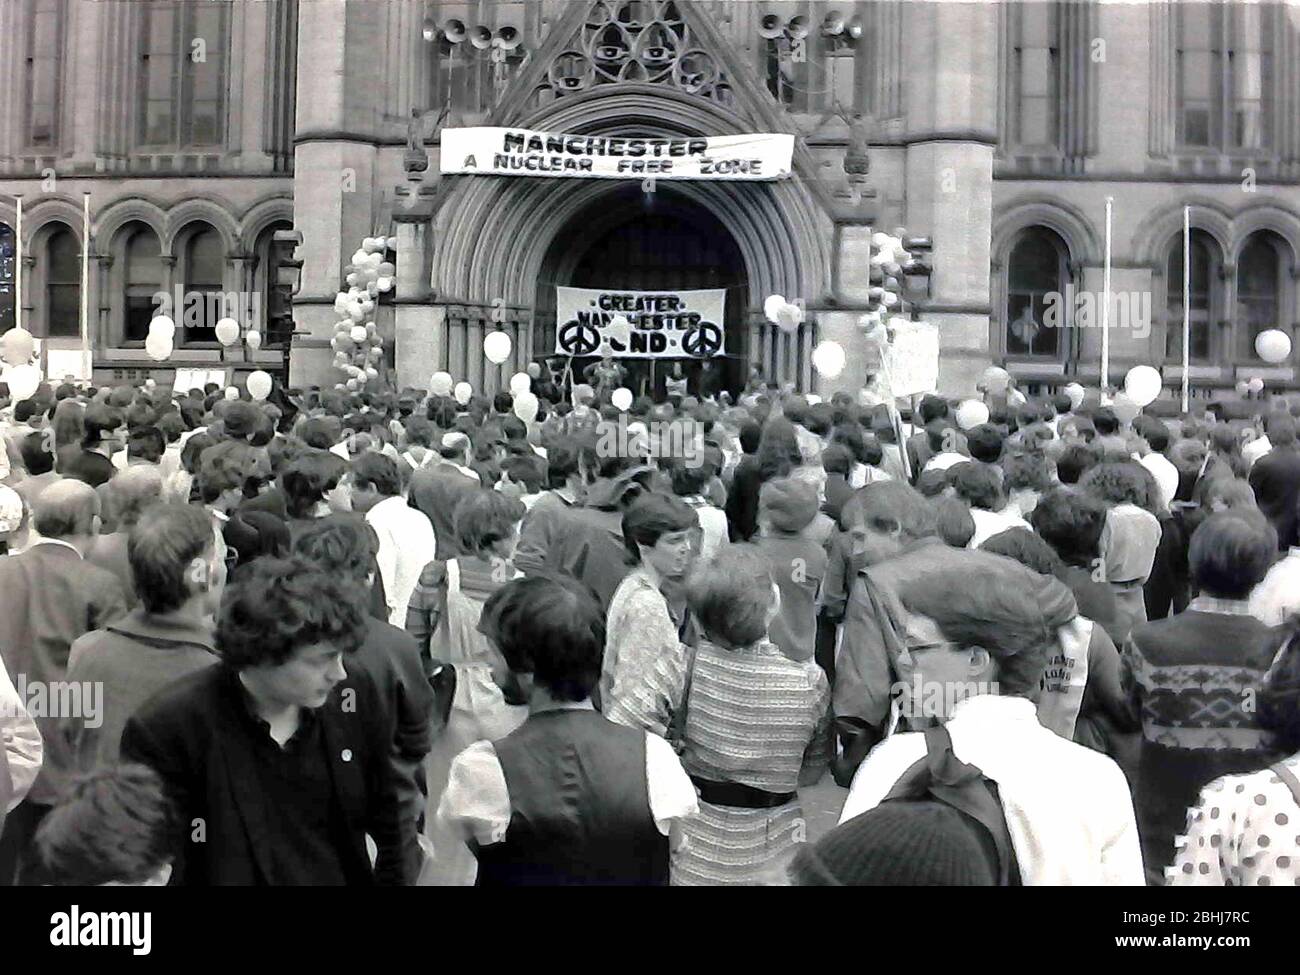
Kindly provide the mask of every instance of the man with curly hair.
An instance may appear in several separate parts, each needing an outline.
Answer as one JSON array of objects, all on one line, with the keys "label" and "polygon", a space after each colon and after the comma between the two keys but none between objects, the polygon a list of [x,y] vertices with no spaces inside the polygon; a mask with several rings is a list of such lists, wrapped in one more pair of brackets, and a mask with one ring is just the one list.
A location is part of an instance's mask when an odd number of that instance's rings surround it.
[{"label": "man with curly hair", "polygon": [[[372,681],[358,668],[350,674],[343,663],[365,636],[365,593],[349,580],[300,560],[262,557],[246,566],[226,593],[217,622],[216,647],[222,662],[176,682],[143,705],[127,723],[121,742],[122,760],[148,765],[158,773],[178,814],[178,850],[171,883],[189,885],[400,885],[412,882],[419,860],[413,819],[399,800],[400,783],[391,758],[393,728]],[[373,866],[367,852],[367,834],[378,848]]]}]

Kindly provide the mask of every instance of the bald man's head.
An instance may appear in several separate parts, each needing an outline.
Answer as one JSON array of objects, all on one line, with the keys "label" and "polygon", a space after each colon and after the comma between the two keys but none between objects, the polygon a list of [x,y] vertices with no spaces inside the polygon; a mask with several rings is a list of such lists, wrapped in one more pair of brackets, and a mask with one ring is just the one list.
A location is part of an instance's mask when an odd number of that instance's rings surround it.
[{"label": "bald man's head", "polygon": [[96,534],[95,520],[99,513],[99,500],[94,489],[87,484],[78,480],[66,479],[52,484],[41,491],[33,505],[34,512],[33,527],[41,535],[47,538],[68,539],[77,536],[90,536]]},{"label": "bald man's head", "polygon": [[163,483],[162,474],[157,467],[150,465],[138,465],[128,467],[118,473],[108,482],[112,499],[113,511],[119,530],[128,529],[136,524],[142,510],[161,498]]}]

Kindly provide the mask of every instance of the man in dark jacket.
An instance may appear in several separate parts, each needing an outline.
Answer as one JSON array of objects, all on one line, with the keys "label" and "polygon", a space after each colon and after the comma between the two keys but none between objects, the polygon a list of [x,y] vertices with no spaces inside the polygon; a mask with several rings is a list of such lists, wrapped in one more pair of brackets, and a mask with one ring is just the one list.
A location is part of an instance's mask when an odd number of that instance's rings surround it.
[{"label": "man in dark jacket", "polygon": [[1283,551],[1297,544],[1297,502],[1300,497],[1300,449],[1297,445],[1295,420],[1288,414],[1278,412],[1267,419],[1267,434],[1273,446],[1269,453],[1258,460],[1250,470],[1249,481],[1259,507],[1277,531],[1279,548]]},{"label": "man in dark jacket", "polygon": [[[403,804],[416,821],[423,815],[426,799],[423,761],[432,747],[434,696],[423,670],[417,641],[401,629],[368,614],[363,640],[348,664],[365,672],[377,689],[386,710],[385,720],[392,728],[392,761],[398,772]],[[372,528],[358,516],[336,515],[321,519],[301,533],[294,543],[294,553],[326,572],[350,582],[358,591],[367,591],[373,582],[378,541]]]},{"label": "man in dark jacket", "polygon": [[756,456],[762,432],[761,426],[753,421],[747,421],[740,427],[739,440],[743,454],[732,476],[725,507],[729,525],[730,542],[747,542],[757,529],[758,499],[761,477],[758,461]]},{"label": "man in dark jacket", "polygon": [[[401,805],[399,776],[391,761],[392,731],[373,683],[359,667],[349,674],[343,665],[365,638],[365,595],[350,581],[301,561],[262,558],[248,565],[227,590],[217,624],[217,648],[223,663],[183,678],[147,702],[127,723],[121,742],[122,759],[150,766],[160,775],[178,816],[178,850],[170,883],[189,885],[399,885],[412,883],[420,860],[414,823]],[[367,851],[367,835],[378,849],[373,866]]]},{"label": "man in dark jacket", "polygon": [[457,430],[444,435],[440,452],[442,460],[417,471],[411,477],[408,495],[408,504],[425,514],[433,525],[436,539],[436,558],[442,561],[461,555],[452,519],[457,502],[463,497],[476,491],[482,486],[479,477],[468,467],[473,452],[469,436]]},{"label": "man in dark jacket", "polygon": [[[23,803],[11,812],[0,840],[0,886],[13,884],[20,865],[25,875],[32,863],[28,858],[29,841],[40,821],[50,809],[72,769],[72,753],[57,729],[64,704],[79,712],[88,704],[65,683],[70,647],[79,636],[112,622],[125,612],[125,595],[114,575],[85,561],[99,529],[98,499],[95,490],[80,480],[67,479],[48,486],[35,500],[33,526],[41,538],[21,555],[0,559],[0,658],[15,683],[24,682],[29,687],[44,687],[48,690],[45,713],[33,713],[46,746],[42,771]],[[69,694],[53,693],[67,688]]]}]

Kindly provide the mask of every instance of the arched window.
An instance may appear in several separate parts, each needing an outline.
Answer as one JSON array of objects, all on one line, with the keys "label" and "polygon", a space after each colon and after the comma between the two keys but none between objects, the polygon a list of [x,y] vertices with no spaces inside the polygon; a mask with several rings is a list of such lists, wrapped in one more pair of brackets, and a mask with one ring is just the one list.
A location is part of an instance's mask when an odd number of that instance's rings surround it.
[{"label": "arched window", "polygon": [[249,324],[256,323],[262,333],[264,346],[270,343],[271,335],[268,327],[268,318],[272,304],[271,292],[276,283],[273,277],[274,249],[273,239],[276,231],[293,229],[290,221],[277,221],[264,229],[258,236],[255,249],[256,261],[254,276],[254,290],[259,306],[253,309],[254,315]]},{"label": "arched window", "polygon": [[124,229],[124,246],[121,252],[123,267],[122,332],[123,340],[129,343],[142,342],[147,338],[150,322],[158,310],[154,298],[163,288],[164,276],[159,238],[151,228],[142,224],[133,224]]},{"label": "arched window", "polygon": [[80,246],[77,238],[70,229],[61,226],[51,232],[46,242],[46,334],[51,337],[80,337],[80,303],[81,283]]},{"label": "arched window", "polygon": [[[1060,357],[1063,348],[1061,338],[1067,323],[1063,294],[1068,276],[1068,253],[1065,243],[1055,232],[1043,227],[1033,227],[1022,231],[1012,249],[1008,263],[1007,300],[1004,330],[1005,352],[1010,357]],[[1049,301],[1056,304],[1058,318],[1055,327],[1047,327],[1046,318]]]},{"label": "arched window", "polygon": [[[1214,308],[1218,306],[1218,271],[1221,264],[1219,249],[1211,236],[1204,231],[1193,228],[1191,234],[1190,285],[1190,360],[1206,362],[1212,355],[1211,328]],[[1166,356],[1172,361],[1181,361],[1183,353],[1183,293],[1184,271],[1183,240],[1181,231],[1172,241],[1166,268]]]},{"label": "arched window", "polygon": [[195,224],[187,235],[183,236],[181,278],[184,283],[185,296],[182,320],[177,323],[183,326],[183,342],[216,342],[215,323],[228,313],[240,318],[239,308],[227,309],[223,284],[225,259],[222,241],[219,233],[208,224]]},{"label": "arched window", "polygon": [[1277,328],[1290,332],[1289,323],[1284,321],[1282,310],[1282,279],[1284,271],[1289,270],[1288,249],[1283,241],[1270,231],[1254,233],[1247,240],[1238,257],[1236,273],[1236,303],[1235,328],[1238,358],[1257,359],[1254,347],[1255,337],[1262,331]]},{"label": "arched window", "polygon": [[13,230],[6,224],[0,223],[0,334],[16,325],[15,293],[16,281],[16,245]]}]

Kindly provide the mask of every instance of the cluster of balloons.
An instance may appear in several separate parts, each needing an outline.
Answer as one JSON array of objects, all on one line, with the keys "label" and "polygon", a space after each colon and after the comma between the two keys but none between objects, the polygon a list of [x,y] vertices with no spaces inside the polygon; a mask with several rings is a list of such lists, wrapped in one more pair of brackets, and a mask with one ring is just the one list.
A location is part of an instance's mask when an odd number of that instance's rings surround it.
[{"label": "cluster of balloons", "polygon": [[1263,391],[1265,385],[1263,379],[1259,377],[1253,377],[1248,380],[1241,380],[1236,385],[1236,391],[1239,395],[1256,394]]},{"label": "cluster of balloons", "polygon": [[15,402],[29,398],[34,395],[42,379],[40,367],[32,362],[35,350],[34,336],[23,327],[15,327],[0,335],[0,380],[6,383]]},{"label": "cluster of balloons", "polygon": [[383,341],[372,318],[379,294],[392,291],[395,266],[383,258],[385,250],[396,248],[396,238],[364,237],[361,247],[352,256],[344,278],[349,290],[336,294],[334,309],[342,318],[337,322],[331,344],[334,354],[333,365],[344,373],[346,380],[335,387],[350,390],[362,389],[367,383],[378,379],[378,368],[383,356]]},{"label": "cluster of balloons", "polygon": [[786,333],[793,333],[805,319],[804,309],[799,305],[790,302],[783,296],[776,293],[765,298],[764,311],[765,317],[782,331]]}]

